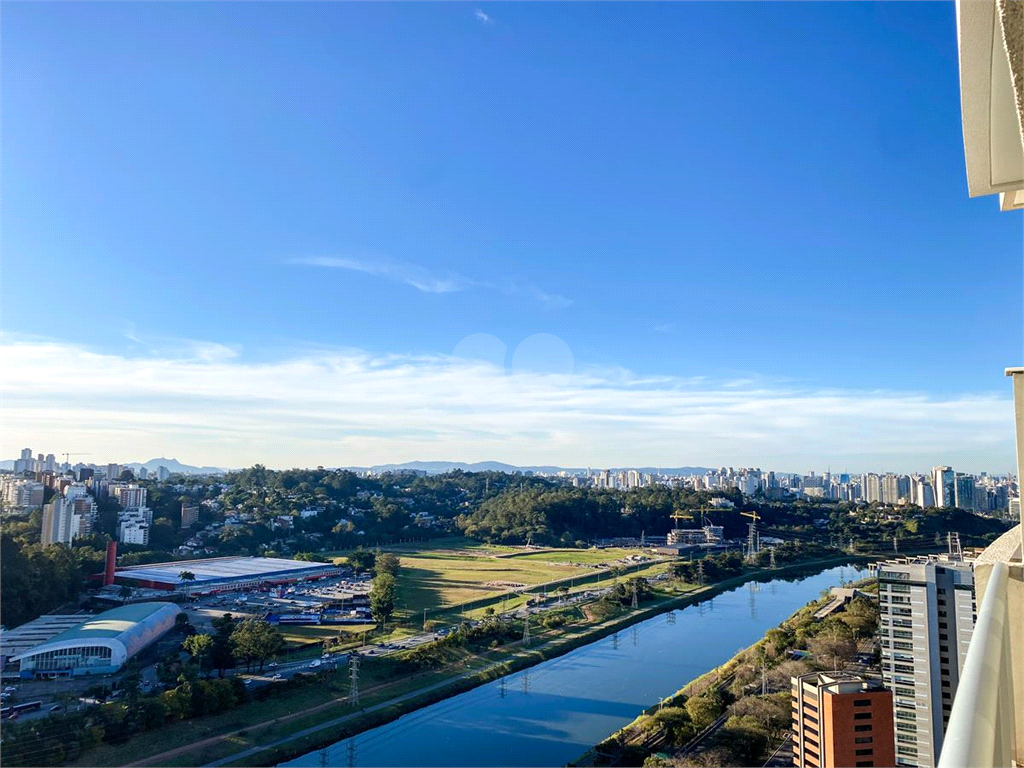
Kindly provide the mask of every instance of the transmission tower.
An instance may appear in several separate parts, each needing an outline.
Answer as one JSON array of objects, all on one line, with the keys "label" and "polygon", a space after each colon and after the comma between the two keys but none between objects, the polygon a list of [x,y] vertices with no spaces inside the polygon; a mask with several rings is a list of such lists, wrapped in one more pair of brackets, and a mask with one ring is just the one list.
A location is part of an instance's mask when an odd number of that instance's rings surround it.
[{"label": "transmission tower", "polygon": [[638,606],[638,593],[636,581],[634,580],[632,587],[632,608],[636,609]]},{"label": "transmission tower", "polygon": [[350,667],[350,680],[349,705],[356,706],[359,702],[359,678],[360,656],[356,653],[351,654],[349,663]]},{"label": "transmission tower", "polygon": [[703,560],[698,560],[698,582],[699,586],[704,586],[704,581],[705,577],[704,572],[704,565]]},{"label": "transmission tower", "polygon": [[952,558],[958,560],[963,560],[963,552],[958,532],[951,532],[947,534],[947,540],[949,553]]},{"label": "transmission tower", "polygon": [[356,748],[355,739],[353,738],[349,740],[347,747],[347,762],[348,768],[355,768],[356,764]]},{"label": "transmission tower", "polygon": [[776,552],[773,546],[770,550],[770,568],[774,570],[777,566],[776,561]]},{"label": "transmission tower", "polygon": [[666,616],[667,624],[671,626],[674,626],[676,622],[676,616],[675,611],[669,611]]},{"label": "transmission tower", "polygon": [[522,689],[524,694],[529,694],[529,687],[530,683],[529,674],[528,670],[523,673],[522,679]]},{"label": "transmission tower", "polygon": [[502,699],[506,698],[506,678],[504,675],[500,680],[499,690],[499,694]]},{"label": "transmission tower", "polygon": [[523,645],[530,645],[531,640],[530,631],[530,617],[529,608],[527,608],[525,614],[524,622],[523,641]]},{"label": "transmission tower", "polygon": [[898,543],[898,538],[895,534],[893,537],[893,549],[895,554],[899,554]]}]

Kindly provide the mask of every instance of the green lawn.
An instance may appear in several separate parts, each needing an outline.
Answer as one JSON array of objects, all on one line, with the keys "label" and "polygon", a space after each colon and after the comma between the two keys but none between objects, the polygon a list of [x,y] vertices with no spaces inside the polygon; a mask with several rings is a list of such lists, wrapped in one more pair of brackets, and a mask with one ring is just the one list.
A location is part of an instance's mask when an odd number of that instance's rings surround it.
[{"label": "green lawn", "polygon": [[589,564],[613,563],[628,556],[639,554],[649,555],[641,550],[622,548],[608,548],[606,549],[562,549],[518,555],[515,559],[544,562],[576,563]]},{"label": "green lawn", "polygon": [[410,617],[425,610],[433,611],[499,595],[512,589],[511,584],[533,585],[585,573],[591,570],[566,564],[553,564],[523,559],[505,559],[468,555],[446,551],[402,555],[398,580],[400,608],[405,615]]}]

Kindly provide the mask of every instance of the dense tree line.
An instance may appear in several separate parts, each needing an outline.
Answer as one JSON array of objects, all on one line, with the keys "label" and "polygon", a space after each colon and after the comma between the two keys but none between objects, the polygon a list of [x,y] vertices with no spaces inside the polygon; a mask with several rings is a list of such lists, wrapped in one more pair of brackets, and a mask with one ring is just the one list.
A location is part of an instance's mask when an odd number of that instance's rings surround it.
[{"label": "dense tree line", "polygon": [[90,547],[69,548],[61,543],[44,547],[38,544],[24,545],[5,533],[0,539],[0,623],[7,627],[16,626],[67,603],[76,604],[86,582],[87,576],[102,570],[104,552]]}]

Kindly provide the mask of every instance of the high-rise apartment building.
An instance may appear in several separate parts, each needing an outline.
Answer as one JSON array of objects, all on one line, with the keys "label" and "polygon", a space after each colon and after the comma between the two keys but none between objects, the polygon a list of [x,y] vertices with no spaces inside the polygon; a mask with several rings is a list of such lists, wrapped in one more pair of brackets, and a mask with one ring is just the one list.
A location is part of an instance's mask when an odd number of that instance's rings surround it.
[{"label": "high-rise apartment building", "polygon": [[159,481],[164,481],[168,479],[170,475],[170,472],[166,466],[160,465],[157,469],[157,477]]},{"label": "high-rise apartment building", "polygon": [[865,502],[870,503],[883,501],[881,479],[877,474],[871,473],[862,475],[862,495]]},{"label": "high-rise apartment building", "polygon": [[41,542],[43,546],[60,543],[70,545],[77,532],[74,519],[74,510],[72,504],[66,502],[62,495],[56,494],[50,502],[43,507],[43,518],[41,536]]},{"label": "high-rise apartment building", "polygon": [[124,509],[141,508],[146,505],[147,495],[147,489],[135,484],[129,484],[127,485],[115,485],[110,488],[110,493]]},{"label": "high-rise apartment building", "polygon": [[970,564],[947,557],[929,556],[885,561],[877,565],[883,680],[894,694],[895,765],[931,768],[937,765],[946,726],[974,625],[975,613],[973,574]]},{"label": "high-rise apartment building", "polygon": [[199,506],[183,502],[181,505],[181,521],[180,528],[185,529],[190,528],[199,522]]},{"label": "high-rise apartment building", "polygon": [[111,463],[107,465],[106,472],[106,476],[109,481],[115,481],[119,478],[121,470],[120,465],[115,463]]},{"label": "high-rise apartment building", "polygon": [[868,768],[893,766],[895,762],[894,745],[892,693],[877,681],[835,673],[814,673],[792,678],[793,732],[793,764],[798,768]]},{"label": "high-rise apartment building", "polygon": [[932,485],[934,497],[934,505],[937,507],[953,507],[955,503],[955,474],[952,468],[948,466],[942,466],[933,468],[932,475]]}]

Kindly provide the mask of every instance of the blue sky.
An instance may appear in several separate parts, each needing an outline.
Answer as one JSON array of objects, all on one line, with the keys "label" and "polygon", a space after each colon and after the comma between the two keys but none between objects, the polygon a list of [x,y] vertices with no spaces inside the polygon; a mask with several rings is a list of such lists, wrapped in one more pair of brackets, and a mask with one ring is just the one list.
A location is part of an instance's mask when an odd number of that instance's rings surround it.
[{"label": "blue sky", "polygon": [[[416,459],[499,459],[521,463],[756,464],[790,471],[837,463],[855,470],[959,461],[965,469],[1006,471],[1013,462],[1008,390],[1001,368],[1021,361],[1021,217],[999,212],[996,200],[966,198],[953,3],[621,3],[617,4],[5,3],[2,31],[3,327],[10,362],[37,361],[5,388],[10,454],[24,441],[55,452],[71,440],[127,460],[175,452],[191,463],[335,464]],[[41,384],[40,352],[63,362],[72,396],[73,360],[98,377],[91,408],[110,398],[109,418],[99,427],[86,409],[51,425],[42,416],[65,395]],[[440,409],[435,391],[446,392],[436,372],[451,355],[484,357],[490,366],[459,401]],[[327,434],[312,431],[325,408],[299,383],[278,403],[273,378],[301,360],[335,391]],[[492,422],[494,375],[512,373],[534,407]],[[189,366],[174,390],[136,385],[121,392],[102,372],[119,369],[127,379],[178,364]],[[766,406],[761,415],[718,422],[738,392]],[[853,408],[859,421],[875,413],[879,434],[855,440],[842,416]],[[418,374],[394,401],[365,398],[396,383],[395,366]],[[377,374],[360,393],[346,391],[350,366]],[[905,413],[907,399],[924,404],[916,421],[894,424],[885,408]],[[217,424],[226,400],[248,417],[233,430]],[[368,426],[346,413],[371,409],[391,417]],[[675,430],[651,440],[661,406]],[[581,407],[569,392],[616,393]],[[842,404],[807,419],[822,395]],[[194,389],[195,378],[222,382],[215,392]],[[266,385],[235,396],[239,379]],[[208,412],[201,437],[189,418]],[[694,405],[694,391],[714,404]]]}]

